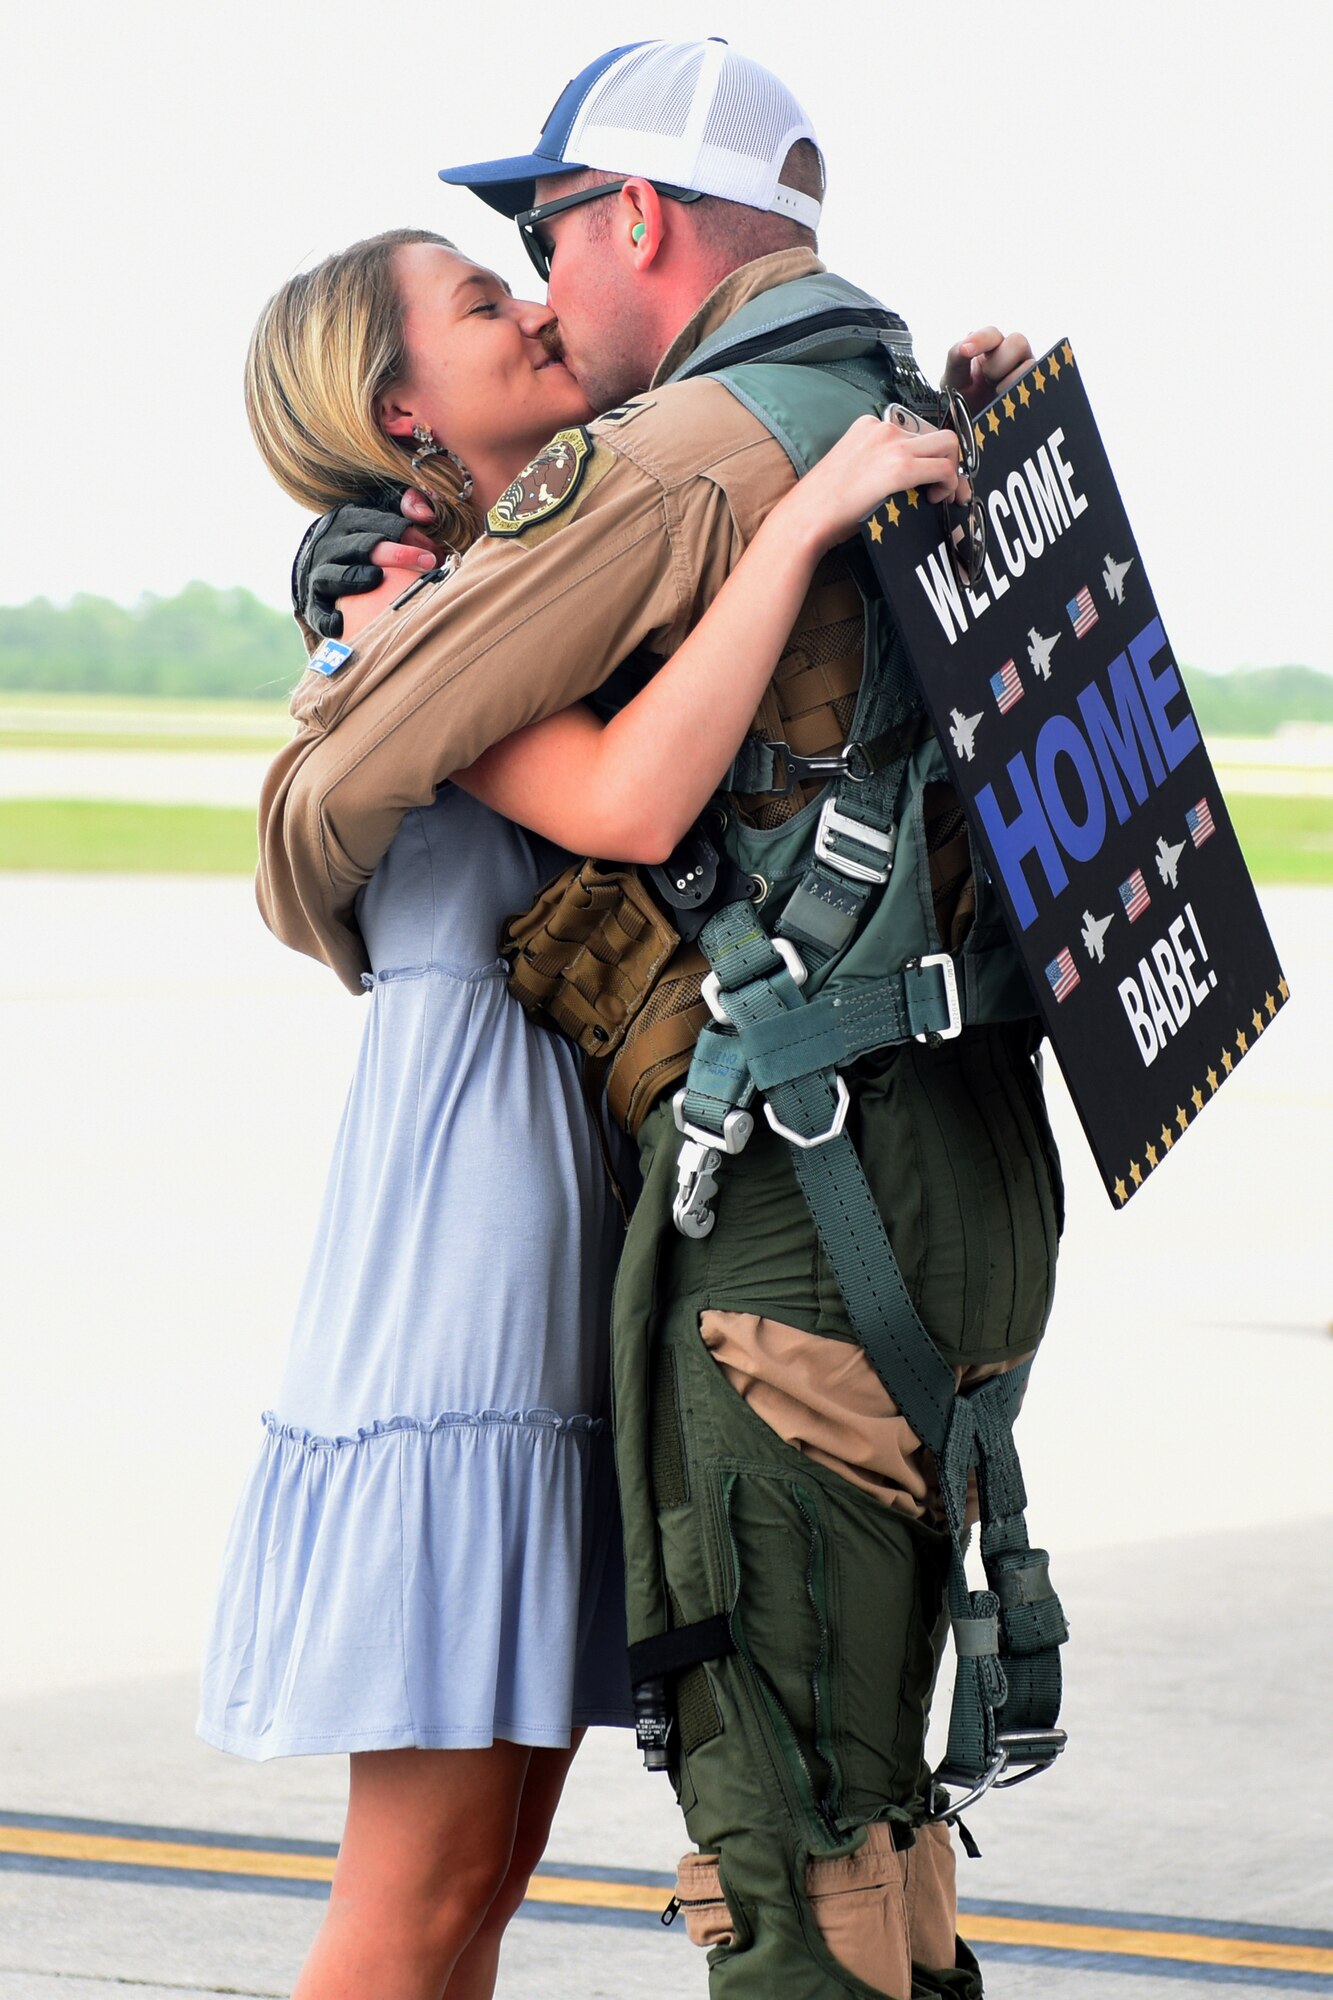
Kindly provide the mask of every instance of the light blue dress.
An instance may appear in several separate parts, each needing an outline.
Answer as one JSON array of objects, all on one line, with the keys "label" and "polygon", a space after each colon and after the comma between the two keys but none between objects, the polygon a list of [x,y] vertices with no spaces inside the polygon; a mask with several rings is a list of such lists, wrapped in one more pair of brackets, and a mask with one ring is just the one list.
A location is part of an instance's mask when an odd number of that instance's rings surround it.
[{"label": "light blue dress", "polygon": [[563,1748],[577,1725],[629,1723],[621,1551],[608,1412],[610,1286],[622,1232],[570,1046],[532,1024],[508,995],[496,944],[501,918],[523,908],[567,858],[448,785],[430,809],[411,812],[358,905],[372,971],[370,1013],[338,1139],[282,1388],[233,1525],[205,1661],[199,1734],[219,1748],[255,1758],[410,1747],[483,1747],[497,1739]]}]

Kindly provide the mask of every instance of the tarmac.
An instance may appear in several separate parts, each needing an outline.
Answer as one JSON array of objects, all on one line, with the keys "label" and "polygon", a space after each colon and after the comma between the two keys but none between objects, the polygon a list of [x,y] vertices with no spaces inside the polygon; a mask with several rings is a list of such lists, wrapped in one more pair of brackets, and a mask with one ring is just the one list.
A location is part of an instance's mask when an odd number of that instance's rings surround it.
[{"label": "tarmac", "polygon": [[[340,1824],[344,1766],[323,1758],[252,1766],[211,1753],[193,1739],[194,1666],[228,1519],[280,1358],[362,1012],[327,976],[266,939],[242,881],[0,877],[0,926],[16,947],[0,1002],[9,1116],[0,1259],[7,1287],[5,1376],[12,1421],[0,1467],[4,1538],[0,1591],[0,2000],[128,2000],[288,1993],[318,1918]],[[1056,1072],[1049,1088],[1066,1166],[1070,1215],[1055,1316],[1020,1429],[1035,1538],[1049,1547],[1074,1632],[1067,1653],[1069,1749],[1052,1773],[968,1816],[985,1858],[961,1864],[962,1928],[981,1954],[992,2000],[1172,2000],[1203,1987],[1333,1994],[1333,1812],[1330,1808],[1333,1494],[1328,1016],[1333,890],[1276,890],[1262,896],[1293,994],[1199,1122],[1122,1214],[1110,1209]],[[685,1838],[666,1784],[639,1771],[628,1736],[594,1731],[576,1764],[534,1895],[511,1928],[499,1981],[503,2000],[703,2000],[705,1958],[657,1920]]]}]

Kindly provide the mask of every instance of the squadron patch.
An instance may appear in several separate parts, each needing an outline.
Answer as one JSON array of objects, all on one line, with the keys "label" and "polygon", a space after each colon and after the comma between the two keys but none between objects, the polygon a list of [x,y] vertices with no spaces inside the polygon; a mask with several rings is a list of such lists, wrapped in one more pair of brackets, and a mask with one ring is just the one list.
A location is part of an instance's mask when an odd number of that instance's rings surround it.
[{"label": "squadron patch", "polygon": [[592,446],[588,431],[583,426],[561,430],[496,501],[486,516],[489,534],[506,538],[520,535],[528,528],[553,516],[568,504],[579,490]]}]

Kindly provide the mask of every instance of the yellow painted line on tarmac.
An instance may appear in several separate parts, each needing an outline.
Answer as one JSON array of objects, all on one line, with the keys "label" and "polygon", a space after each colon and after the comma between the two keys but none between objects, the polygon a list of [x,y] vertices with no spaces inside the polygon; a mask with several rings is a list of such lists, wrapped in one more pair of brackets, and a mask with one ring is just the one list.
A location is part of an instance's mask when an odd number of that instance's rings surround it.
[{"label": "yellow painted line on tarmac", "polygon": [[330,1856],[179,1843],[8,1826],[0,1828],[0,1853],[73,1861],[272,1878],[332,1882],[334,1858]]},{"label": "yellow painted line on tarmac", "polygon": [[659,1915],[667,1903],[670,1892],[662,1888],[636,1884],[554,1876],[542,1873],[529,1879],[527,1901],[642,1911]]},{"label": "yellow painted line on tarmac", "polygon": [[960,1916],[960,1928],[970,1944],[986,1943],[1035,1946],[1045,1950],[1065,1950],[1256,1970],[1309,1973],[1333,1977],[1333,1949],[1177,1932],[1167,1932],[966,1914]]},{"label": "yellow painted line on tarmac", "polygon": [[[969,1942],[1144,1959],[1265,1972],[1311,1974],[1333,1979],[1333,1949],[1310,1945],[992,1915],[965,1913],[961,1924]],[[0,1827],[0,1854],[69,1862],[144,1867],[158,1870],[325,1883],[333,1880],[334,1856],[210,1845],[9,1825]],[[527,1900],[533,1903],[659,1914],[668,1898],[666,1890],[653,1885],[542,1873],[531,1878]]]}]

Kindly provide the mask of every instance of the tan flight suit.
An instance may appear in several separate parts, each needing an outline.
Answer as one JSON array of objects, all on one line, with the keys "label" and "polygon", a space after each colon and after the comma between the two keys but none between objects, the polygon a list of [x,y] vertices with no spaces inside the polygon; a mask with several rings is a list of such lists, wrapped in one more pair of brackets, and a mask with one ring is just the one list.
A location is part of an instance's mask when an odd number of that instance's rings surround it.
[{"label": "tan flight suit", "polygon": [[[812,254],[793,250],[760,259],[724,280],[677,339],[644,396],[588,426],[594,447],[571,503],[519,535],[485,539],[468,552],[456,575],[383,618],[356,644],[353,658],[331,681],[309,672],[292,702],[299,732],[273,764],[262,790],[258,898],[267,924],[286,944],[327,961],[354,993],[368,964],[352,908],[409,810],[430,805],[437,786],[515,730],[589,695],[635,653],[669,657],[698,620],[772,506],[794,483],[791,464],[770,433],[716,380],[659,386],[695,347],[752,296],[823,268]],[[858,1348],[760,1314],[712,1314],[700,1332],[731,1384],[785,1440],[916,1519],[934,1511],[933,1467]],[[804,755],[839,748],[846,738],[862,660],[861,603],[849,578],[826,565],[817,578],[757,719],[765,736],[784,737]],[[838,1938],[834,1913],[854,1906],[835,1893],[829,1900],[828,1950],[866,1980],[867,1964],[885,1967],[866,1990],[896,1993],[908,1963],[954,1967],[953,1859],[944,1828],[930,1828],[888,1868],[901,1867],[858,1936]],[[756,817],[793,808],[752,801]]]},{"label": "tan flight suit", "polygon": [[[327,961],[354,993],[368,964],[351,909],[410,808],[428,806],[438,785],[515,730],[591,694],[634,652],[669,657],[696,623],[772,506],[795,483],[791,463],[771,435],[722,385],[706,378],[659,389],[661,377],[753,295],[824,268],[811,253],[792,250],[760,259],[724,280],[675,342],[644,397],[588,426],[595,446],[576,496],[560,513],[513,538],[485,537],[469,551],[454,578],[420,592],[401,613],[385,614],[356,645],[353,660],[331,681],[308,672],[292,703],[301,727],[268,772],[261,800],[258,899],[267,924],[286,944]],[[790,647],[774,678],[799,677],[790,711],[810,718],[792,746],[810,752],[838,747],[860,669],[860,603],[849,583],[811,593],[822,644]]]}]

